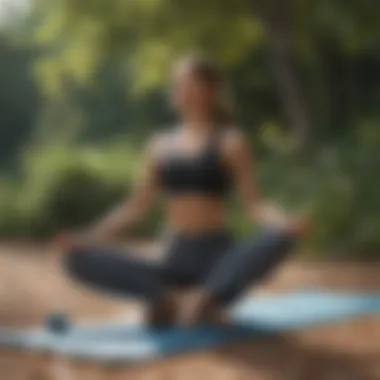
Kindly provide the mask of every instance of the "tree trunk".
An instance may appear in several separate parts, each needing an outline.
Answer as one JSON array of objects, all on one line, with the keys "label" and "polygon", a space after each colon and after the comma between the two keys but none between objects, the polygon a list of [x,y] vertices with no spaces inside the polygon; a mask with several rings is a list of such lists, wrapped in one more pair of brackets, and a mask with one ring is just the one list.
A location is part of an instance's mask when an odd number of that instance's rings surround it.
[{"label": "tree trunk", "polygon": [[267,28],[271,43],[272,50],[273,66],[277,82],[279,94],[284,111],[287,118],[292,127],[293,132],[297,142],[297,147],[301,153],[309,153],[311,146],[312,123],[310,117],[306,98],[303,92],[302,86],[299,79],[295,65],[295,60],[294,33],[291,18],[292,5],[290,0],[281,0],[275,4],[265,1],[258,1],[254,2],[254,8],[259,14]]}]

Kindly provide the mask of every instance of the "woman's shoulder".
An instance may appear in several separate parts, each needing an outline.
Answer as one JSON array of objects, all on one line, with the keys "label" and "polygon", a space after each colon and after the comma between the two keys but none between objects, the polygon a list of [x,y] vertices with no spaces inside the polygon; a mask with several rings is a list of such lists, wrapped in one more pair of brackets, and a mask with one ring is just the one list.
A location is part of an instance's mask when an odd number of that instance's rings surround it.
[{"label": "woman's shoulder", "polygon": [[168,128],[166,128],[157,132],[154,133],[150,138],[148,144],[148,149],[153,152],[153,153],[158,154],[162,153],[163,149],[164,151],[168,145],[172,143],[173,139],[175,136],[175,129],[172,127]]},{"label": "woman's shoulder", "polygon": [[173,127],[168,127],[166,128],[161,130],[154,133],[151,137],[151,143],[154,144],[158,145],[162,144],[166,144],[173,141],[173,140],[177,135],[177,128]]}]

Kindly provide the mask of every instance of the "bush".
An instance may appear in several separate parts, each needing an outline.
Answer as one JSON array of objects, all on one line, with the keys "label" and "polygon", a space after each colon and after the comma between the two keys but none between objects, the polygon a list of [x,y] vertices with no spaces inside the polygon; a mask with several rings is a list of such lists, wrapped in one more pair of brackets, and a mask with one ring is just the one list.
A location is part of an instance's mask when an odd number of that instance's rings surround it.
[{"label": "bush", "polygon": [[[126,147],[117,149],[73,148],[61,146],[55,146],[46,148],[35,148],[28,151],[23,158],[23,174],[18,184],[3,186],[3,194],[0,194],[0,203],[4,203],[2,217],[0,221],[0,234],[4,237],[20,236],[25,237],[45,237],[65,229],[83,227],[92,222],[117,204],[130,193],[138,168],[138,156]],[[154,210],[146,222],[135,231],[140,235],[151,235],[156,230],[160,215],[159,210]]]},{"label": "bush", "polygon": [[[66,228],[84,227],[129,194],[139,170],[139,155],[133,147],[122,141],[115,144],[99,148],[54,146],[30,149],[24,156],[22,161],[23,173],[20,178],[0,183],[0,236],[44,237]],[[380,250],[380,205],[377,191],[380,187],[380,180],[378,176],[378,156],[376,145],[360,144],[356,140],[355,150],[349,145],[322,149],[312,164],[300,164],[284,151],[268,155],[258,165],[257,174],[262,192],[267,197],[276,201],[293,213],[306,208],[314,214],[311,234],[306,244],[319,254],[341,254],[347,257],[358,255],[362,257],[375,257]],[[229,206],[229,224],[238,236],[250,234],[253,228],[252,222],[248,221],[241,204],[237,198]],[[162,221],[162,211],[159,204],[134,232],[139,236],[156,236]]]},{"label": "bush", "polygon": [[380,181],[377,176],[379,160],[377,150],[365,147],[356,146],[342,146],[322,149],[314,162],[307,165],[297,163],[289,157],[278,155],[267,161],[261,166],[260,175],[265,194],[270,194],[271,198],[276,199],[290,210],[296,211],[306,209],[311,210],[313,226],[307,245],[320,252],[327,251],[330,256],[332,251],[337,257],[341,256],[360,255],[360,257],[377,257],[380,250],[380,204],[377,191],[380,187]]}]

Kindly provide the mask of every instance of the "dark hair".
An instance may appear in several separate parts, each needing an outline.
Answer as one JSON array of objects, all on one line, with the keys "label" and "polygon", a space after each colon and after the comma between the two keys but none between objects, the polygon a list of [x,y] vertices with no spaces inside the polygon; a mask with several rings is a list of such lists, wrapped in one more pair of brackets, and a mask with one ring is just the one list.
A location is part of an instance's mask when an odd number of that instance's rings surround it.
[{"label": "dark hair", "polygon": [[216,102],[214,113],[215,122],[222,127],[236,123],[235,121],[234,115],[231,104],[227,98],[225,81],[222,69],[212,60],[200,55],[190,55],[183,58],[180,62],[187,66],[191,72],[207,85],[217,88],[219,92],[219,97]]}]

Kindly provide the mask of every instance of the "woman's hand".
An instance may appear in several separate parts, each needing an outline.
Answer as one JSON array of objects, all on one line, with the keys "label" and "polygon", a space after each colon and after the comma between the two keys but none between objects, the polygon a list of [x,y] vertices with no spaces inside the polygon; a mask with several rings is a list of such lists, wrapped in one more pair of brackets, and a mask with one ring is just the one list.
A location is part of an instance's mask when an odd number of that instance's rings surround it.
[{"label": "woman's hand", "polygon": [[288,223],[286,227],[286,230],[292,235],[297,237],[301,237],[307,235],[309,231],[310,227],[310,219],[306,217],[296,217],[291,219]]},{"label": "woman's hand", "polygon": [[83,234],[76,233],[72,232],[65,232],[58,235],[54,238],[53,239],[53,246],[61,251],[68,252],[77,247],[85,245],[88,241]]},{"label": "woman's hand", "polygon": [[310,217],[306,215],[297,215],[295,216],[287,214],[282,208],[275,204],[271,203],[262,203],[261,205],[255,206],[253,210],[253,214],[256,220],[262,225],[268,227],[279,228],[284,229],[294,236],[300,237],[307,234],[310,226]]}]

